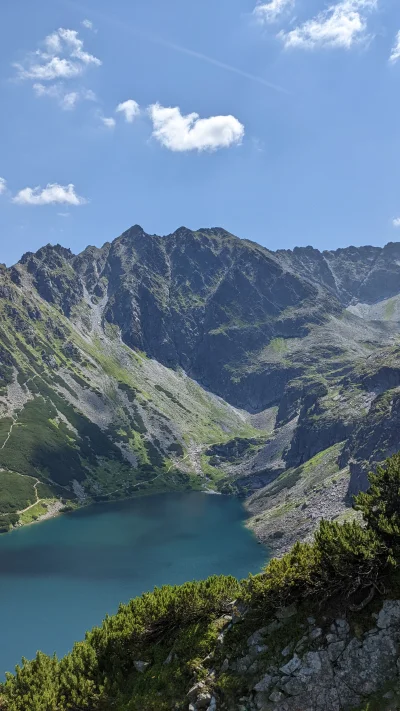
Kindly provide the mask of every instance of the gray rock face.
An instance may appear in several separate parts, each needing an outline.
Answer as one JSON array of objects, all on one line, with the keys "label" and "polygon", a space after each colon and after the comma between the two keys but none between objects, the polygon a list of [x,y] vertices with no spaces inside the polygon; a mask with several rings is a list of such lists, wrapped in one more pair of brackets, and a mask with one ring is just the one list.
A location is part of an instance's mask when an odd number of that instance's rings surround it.
[{"label": "gray rock face", "polygon": [[316,628],[312,630],[309,636],[309,639],[312,641],[317,640],[318,638],[322,636],[322,629],[320,628]]},{"label": "gray rock face", "polygon": [[[275,338],[303,338],[309,333],[311,324],[321,324],[334,314],[340,314],[349,299],[347,289],[352,280],[344,277],[345,288],[338,288],[339,273],[346,270],[346,255],[329,254],[329,259],[315,250],[273,253],[251,242],[239,240],[220,228],[193,232],[183,227],[165,238],[146,234],[138,225],[101,249],[90,247],[77,257],[60,247],[47,247],[23,257],[20,265],[29,272],[39,293],[46,301],[59,305],[67,316],[82,301],[85,289],[93,296],[107,299],[103,315],[107,322],[117,325],[127,345],[144,351],[167,366],[181,366],[197,379],[233,404],[260,410],[282,398],[286,384],[304,370],[304,366],[280,367],[279,360],[248,370],[249,358],[255,364],[261,351]],[[351,263],[351,273],[360,271],[360,278],[368,267],[362,256]],[[240,379],[232,380],[228,371],[241,373]],[[243,340],[243,324],[247,335]]]},{"label": "gray rock face", "polygon": [[135,669],[140,673],[144,673],[149,666],[150,666],[149,662],[139,661],[135,661],[134,664]]},{"label": "gray rock face", "polygon": [[328,652],[329,658],[331,662],[336,662],[345,649],[346,645],[345,641],[344,640],[342,641],[334,642],[329,645],[328,648]]},{"label": "gray rock face", "polygon": [[[222,229],[192,231],[182,228],[165,238],[146,234],[136,225],[102,250],[94,252],[91,248],[75,258],[67,257],[68,263],[80,276],[87,289],[92,292],[102,279],[107,281],[107,300],[105,320],[120,327],[123,340],[130,346],[144,351],[165,365],[175,367],[179,365],[215,392],[236,405],[264,409],[285,385],[289,375],[276,372],[276,385],[266,387],[261,373],[246,374],[243,366],[249,350],[258,351],[274,337],[275,333],[302,336],[307,332],[306,322],[317,317],[312,303],[318,296],[319,288],[281,265],[276,255],[254,244],[236,239]],[[242,379],[235,384],[231,381],[226,365],[242,371]],[[323,309],[340,310],[339,304],[333,307],[332,296]],[[247,325],[246,344],[242,338],[242,330],[238,323]],[[46,298],[56,298],[49,288],[41,294]],[[284,311],[293,308],[293,315],[287,319]],[[230,314],[231,303],[235,306]]]},{"label": "gray rock face", "polygon": [[195,699],[201,693],[202,693],[205,687],[205,683],[201,681],[193,685],[187,694],[187,697],[191,700]]},{"label": "gray rock face", "polygon": [[[336,470],[350,472],[350,481],[329,482],[330,496],[318,495],[318,486],[298,500],[275,518],[271,528],[265,518],[256,529],[259,537],[280,553],[295,540],[311,535],[322,513],[327,519],[339,515],[352,494],[366,486],[366,470],[397,449],[400,420],[400,350],[397,345],[400,319],[400,244],[320,252],[310,247],[272,252],[252,242],[238,239],[221,228],[192,231],[183,227],[164,237],[147,234],[137,225],[101,248],[89,247],[77,256],[57,244],[25,255],[13,269],[0,269],[0,301],[4,330],[0,327],[0,390],[4,392],[10,377],[7,367],[19,367],[20,378],[32,370],[33,349],[38,351],[51,389],[63,388],[78,408],[81,403],[116,446],[115,457],[135,464],[140,447],[129,451],[132,429],[144,437],[152,467],[160,467],[170,454],[182,452],[191,432],[177,435],[177,413],[165,424],[166,397],[175,408],[191,411],[176,392],[157,382],[157,392],[141,404],[136,397],[163,366],[172,376],[183,371],[208,391],[223,398],[225,410],[240,416],[231,406],[248,411],[243,417],[262,431],[259,437],[237,436],[233,426],[231,440],[197,451],[184,462],[181,474],[202,474],[201,453],[222,473],[227,493],[260,492],[259,508],[264,512],[277,478],[290,468],[290,481],[300,475],[298,469],[340,444],[335,456]],[[112,402],[105,403],[104,394],[127,385],[110,381],[110,374],[125,371],[134,356],[126,347],[147,354],[147,373],[135,378],[135,385],[120,392],[114,411]],[[103,348],[102,362],[96,364],[100,379],[91,361],[100,344]],[[134,487],[147,486],[151,472],[144,470]],[[24,342],[9,343],[8,334],[17,332]],[[161,397],[159,412],[144,412]],[[83,482],[87,473],[81,470],[72,477]],[[101,392],[104,407],[92,405]],[[78,345],[83,335],[89,354]],[[63,369],[70,368],[65,382]],[[324,485],[323,473],[317,472]]]},{"label": "gray rock face", "polygon": [[260,629],[255,632],[248,638],[247,643],[249,647],[262,644],[265,636],[268,632],[268,629],[269,628],[265,627]]},{"label": "gray rock face", "polygon": [[280,668],[280,670],[283,674],[287,675],[291,675],[292,674],[301,666],[301,662],[298,656],[294,654],[294,657],[286,664]]},{"label": "gray rock face", "polygon": [[273,687],[273,678],[270,674],[266,674],[254,687],[254,691],[259,692],[266,692]]},{"label": "gray rock face", "polygon": [[[257,709],[262,711],[349,711],[360,705],[363,699],[367,699],[384,688],[387,683],[398,684],[398,678],[400,659],[400,601],[385,601],[377,619],[376,626],[365,633],[361,640],[351,636],[350,626],[346,620],[338,619],[332,625],[332,632],[324,637],[311,633],[310,637],[320,641],[317,649],[299,655],[295,654],[290,661],[279,670],[280,678],[268,672],[254,685],[254,698]],[[386,698],[393,698],[393,693]]]},{"label": "gray rock face", "polygon": [[195,705],[195,709],[202,709],[209,708],[209,705],[210,707],[212,701],[212,697],[210,693],[206,692],[203,692],[198,695]]},{"label": "gray rock face", "polygon": [[400,601],[385,601],[383,607],[378,616],[377,623],[377,627],[382,630],[386,629],[394,625],[400,625]]}]

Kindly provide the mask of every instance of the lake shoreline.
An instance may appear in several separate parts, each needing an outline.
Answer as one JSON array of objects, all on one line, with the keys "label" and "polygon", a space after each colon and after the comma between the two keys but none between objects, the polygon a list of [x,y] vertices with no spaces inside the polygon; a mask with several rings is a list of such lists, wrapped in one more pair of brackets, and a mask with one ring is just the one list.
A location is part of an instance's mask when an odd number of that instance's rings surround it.
[{"label": "lake shoreline", "polygon": [[[16,530],[29,526],[51,520],[63,514],[71,513],[77,511],[93,506],[108,504],[112,505],[119,502],[136,500],[140,498],[155,496],[162,494],[166,495],[176,493],[188,493],[186,492],[181,492],[165,491],[161,492],[145,491],[141,491],[134,495],[121,498],[102,501],[89,500],[86,502],[81,501],[78,505],[70,504],[64,504],[59,500],[55,500],[49,504],[47,512],[41,515],[36,519],[26,522],[19,522],[6,531],[1,532],[0,536],[11,533]],[[201,493],[212,496],[228,496],[218,491],[210,489],[202,489],[200,490],[194,489],[190,491]]]},{"label": "lake shoreline", "polygon": [[134,498],[81,507],[64,516],[52,509],[48,514],[47,526],[20,527],[0,539],[0,567],[2,578],[0,589],[0,626],[7,643],[0,648],[0,672],[13,669],[23,656],[33,659],[38,648],[50,655],[64,656],[76,642],[84,638],[86,631],[100,624],[107,614],[115,614],[119,605],[163,585],[179,585],[192,580],[205,579],[213,575],[232,575],[239,579],[258,573],[269,560],[269,552],[258,544],[253,534],[244,526],[247,515],[242,502],[231,496],[217,496],[198,491],[191,491]]},{"label": "lake shoreline", "polygon": [[46,513],[40,516],[37,520],[31,523],[37,523],[48,520],[57,516],[64,512],[68,512],[64,509],[68,508],[60,501],[55,501],[54,503],[49,505]]}]

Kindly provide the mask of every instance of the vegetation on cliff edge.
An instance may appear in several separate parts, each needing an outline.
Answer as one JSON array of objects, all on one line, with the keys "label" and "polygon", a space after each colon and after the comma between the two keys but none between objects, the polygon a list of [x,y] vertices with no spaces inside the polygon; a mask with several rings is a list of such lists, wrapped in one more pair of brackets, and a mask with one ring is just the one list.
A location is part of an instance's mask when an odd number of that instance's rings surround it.
[{"label": "vegetation on cliff edge", "polygon": [[[196,670],[201,669],[201,660],[210,653],[223,658],[223,652],[218,645],[219,622],[223,614],[236,609],[246,609],[245,624],[235,627],[231,640],[248,634],[252,624],[264,623],[272,619],[277,609],[294,603],[324,606],[333,597],[350,610],[360,610],[375,592],[383,594],[398,566],[400,538],[399,514],[400,508],[400,453],[390,459],[372,476],[369,492],[358,495],[354,506],[363,513],[364,522],[322,522],[312,544],[298,543],[283,559],[271,561],[261,574],[240,582],[231,577],[215,576],[203,582],[190,582],[178,587],[164,586],[122,605],[115,616],[106,618],[102,626],[87,633],[85,641],[76,644],[72,652],[61,660],[39,653],[33,661],[24,660],[13,675],[9,674],[0,691],[0,708],[4,711],[52,711],[81,710],[156,711],[187,708],[186,694]],[[234,681],[228,674],[222,676],[217,691],[222,699],[233,693]],[[144,672],[137,669],[138,660],[144,660]]]}]

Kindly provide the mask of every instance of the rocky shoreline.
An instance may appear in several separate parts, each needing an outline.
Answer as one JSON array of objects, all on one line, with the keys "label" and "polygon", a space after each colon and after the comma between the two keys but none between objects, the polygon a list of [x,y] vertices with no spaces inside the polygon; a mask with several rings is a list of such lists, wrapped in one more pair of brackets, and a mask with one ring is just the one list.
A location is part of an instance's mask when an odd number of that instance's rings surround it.
[{"label": "rocky shoreline", "polygon": [[57,516],[62,513],[65,508],[65,504],[60,501],[56,501],[47,505],[47,512],[39,517],[35,522],[36,523],[51,519]]},{"label": "rocky shoreline", "polygon": [[279,557],[288,552],[297,541],[307,541],[312,539],[315,530],[321,520],[344,520],[355,516],[348,493],[350,474],[348,467],[340,470],[336,462],[341,445],[335,445],[311,460],[311,465],[307,464],[296,469],[287,470],[271,483],[253,494],[245,501],[245,507],[250,515],[247,525],[255,534],[259,541],[268,547],[273,557]]}]

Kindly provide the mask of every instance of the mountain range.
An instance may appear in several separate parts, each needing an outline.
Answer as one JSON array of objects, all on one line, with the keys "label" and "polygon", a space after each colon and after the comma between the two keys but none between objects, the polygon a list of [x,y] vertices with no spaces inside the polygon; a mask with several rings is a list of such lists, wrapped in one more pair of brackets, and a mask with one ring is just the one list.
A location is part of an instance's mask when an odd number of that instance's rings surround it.
[{"label": "mountain range", "polygon": [[321,252],[311,247],[273,252],[249,240],[240,239],[220,228],[192,231],[183,227],[164,237],[147,234],[136,225],[102,248],[88,247],[79,256],[56,244],[25,255],[15,267],[0,266],[0,521],[2,531],[63,507],[74,507],[92,501],[195,488],[244,496],[251,515],[248,523],[275,552],[285,551],[297,538],[308,538],[321,516],[341,519],[349,515],[352,496],[366,486],[366,472],[400,448],[400,243]]}]

